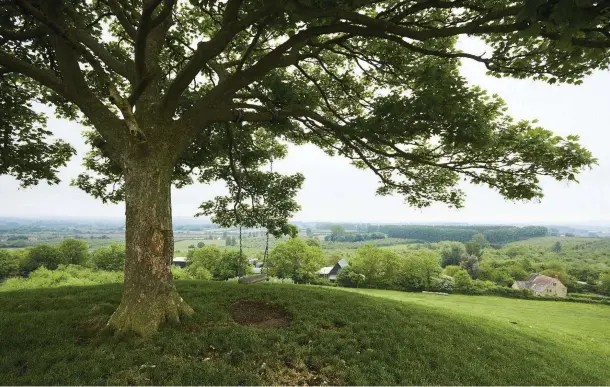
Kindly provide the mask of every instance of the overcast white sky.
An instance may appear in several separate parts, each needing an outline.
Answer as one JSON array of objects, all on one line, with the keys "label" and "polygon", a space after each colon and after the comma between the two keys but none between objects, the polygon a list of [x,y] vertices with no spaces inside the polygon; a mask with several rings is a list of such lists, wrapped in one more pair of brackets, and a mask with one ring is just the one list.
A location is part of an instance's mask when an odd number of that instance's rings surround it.
[{"label": "overcast white sky", "polygon": [[[505,201],[500,195],[484,186],[465,186],[468,197],[465,208],[455,211],[440,204],[424,210],[413,209],[406,205],[400,197],[379,197],[375,195],[377,180],[372,172],[354,169],[344,158],[330,158],[313,146],[292,147],[287,159],[276,163],[276,169],[281,172],[302,172],[307,179],[297,198],[303,209],[295,216],[296,220],[382,222],[478,222],[501,223],[576,223],[592,221],[610,223],[610,132],[607,128],[610,124],[610,72],[600,72],[588,77],[582,86],[552,85],[526,80],[487,78],[483,65],[465,61],[462,72],[472,84],[477,84],[492,93],[497,93],[506,101],[511,115],[518,119],[538,119],[541,125],[561,135],[580,134],[582,144],[589,148],[599,160],[599,166],[579,176],[580,184],[559,183],[553,180],[543,180],[545,196],[541,203],[516,203]],[[81,127],[68,121],[51,119],[48,126],[57,136],[70,142],[79,152],[60,173],[62,182],[55,186],[42,185],[24,190],[20,189],[16,180],[6,176],[0,176],[0,216],[31,217],[39,216],[76,217],[123,217],[124,205],[105,205],[76,188],[69,186],[70,180],[82,170],[81,161],[86,148],[80,134]],[[222,183],[208,186],[197,185],[173,191],[173,212],[175,216],[192,216],[201,202],[223,193]],[[484,47],[472,44],[470,52],[482,54]]]}]

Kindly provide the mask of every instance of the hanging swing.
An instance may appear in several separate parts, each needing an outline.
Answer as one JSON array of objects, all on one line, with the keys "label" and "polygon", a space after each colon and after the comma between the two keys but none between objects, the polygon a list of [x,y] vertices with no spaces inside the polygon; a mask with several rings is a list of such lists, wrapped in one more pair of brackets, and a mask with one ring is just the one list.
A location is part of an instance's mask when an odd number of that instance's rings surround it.
[{"label": "hanging swing", "polygon": [[[269,280],[269,269],[266,263],[269,247],[269,232],[270,231],[266,230],[266,241],[264,255],[263,259],[263,263],[261,267],[261,273],[259,274],[255,274],[238,278],[238,283],[243,284],[248,284],[260,282]],[[240,255],[240,260],[242,260],[242,229],[240,225],[239,233]],[[270,172],[273,173],[273,158],[271,158],[270,163]],[[272,146],[274,143],[274,138],[272,138]],[[266,273],[262,273],[263,270],[266,270]]]},{"label": "hanging swing", "polygon": [[[267,228],[266,233],[266,242],[264,254],[263,261],[260,274],[255,274],[244,276],[238,278],[238,283],[243,284],[249,284],[256,283],[269,280],[269,269],[266,265],[269,247],[269,232]],[[243,261],[242,236],[242,228],[240,225],[239,230],[239,239],[240,257],[240,261]],[[273,154],[271,154],[270,164],[270,168],[269,172],[272,173],[273,171]],[[243,116],[241,113],[236,122],[241,126],[241,123]],[[275,138],[273,135],[271,139],[271,143],[272,149],[275,144]],[[261,272],[266,269],[266,274]],[[275,118],[275,114],[273,111],[273,115]]]}]

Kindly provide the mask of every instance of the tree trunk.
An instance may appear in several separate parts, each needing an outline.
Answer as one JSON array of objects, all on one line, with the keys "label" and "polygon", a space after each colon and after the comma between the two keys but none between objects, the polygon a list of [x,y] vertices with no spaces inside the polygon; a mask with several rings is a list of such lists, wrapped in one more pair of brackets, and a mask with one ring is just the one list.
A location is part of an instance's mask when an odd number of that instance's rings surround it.
[{"label": "tree trunk", "polygon": [[146,159],[130,163],[124,168],[126,215],[126,252],[124,290],[122,301],[108,322],[108,326],[119,333],[133,331],[145,337],[154,334],[164,322],[179,322],[180,317],[192,314],[193,310],[178,294],[174,287],[171,269],[174,247],[171,211],[171,162],[164,163],[163,158],[146,157]]}]

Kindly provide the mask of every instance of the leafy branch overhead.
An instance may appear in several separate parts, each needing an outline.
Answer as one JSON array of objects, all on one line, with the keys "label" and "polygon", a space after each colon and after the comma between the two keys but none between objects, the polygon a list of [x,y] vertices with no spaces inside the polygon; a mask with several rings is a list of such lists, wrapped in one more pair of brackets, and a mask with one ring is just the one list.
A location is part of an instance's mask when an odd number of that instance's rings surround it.
[{"label": "leafy branch overhead", "polygon": [[[503,2],[492,0],[338,0],[235,0],[213,1],[157,0],[127,1],[4,0],[0,16],[0,74],[3,89],[4,106],[0,132],[4,135],[0,173],[14,175],[27,186],[43,179],[57,183],[56,168],[66,162],[74,150],[62,142],[45,143],[44,116],[27,107],[32,103],[53,104],[58,115],[95,129],[87,137],[92,149],[84,162],[88,170],[72,183],[104,201],[124,200],[124,172],[141,155],[152,155],[173,165],[173,183],[179,187],[198,181],[224,180],[231,195],[202,204],[201,214],[214,214],[218,222],[232,224],[264,220],[256,211],[268,213],[267,226],[276,231],[285,225],[279,220],[299,209],[293,198],[303,179],[301,175],[285,176],[264,171],[271,158],[281,158],[286,150],[272,149],[271,137],[279,143],[314,144],[329,153],[350,158],[356,166],[372,170],[380,180],[379,194],[402,194],[413,206],[427,206],[436,201],[459,207],[465,198],[457,183],[462,179],[494,188],[510,200],[541,198],[539,175],[567,181],[596,162],[574,135],[563,139],[531,122],[511,120],[501,99],[469,85],[458,73],[463,60],[481,62],[492,75],[575,83],[596,69],[606,69],[610,63],[610,1],[534,0]],[[456,45],[460,35],[482,39],[490,47],[487,53],[461,51]],[[231,128],[233,143],[227,144],[227,127]]]},{"label": "leafy branch overhead", "polygon": [[42,180],[46,180],[49,184],[58,183],[59,179],[57,175],[58,168],[65,165],[75,151],[70,145],[60,140],[51,140],[52,133],[44,128],[46,124],[46,119],[44,115],[35,111],[31,103],[32,95],[28,89],[32,85],[25,85],[23,81],[13,74],[6,74],[0,77],[0,175],[10,175],[20,181],[22,188],[38,184]]},{"label": "leafy branch overhead", "polygon": [[[273,160],[285,156],[286,147],[278,143],[263,130],[254,129],[237,131],[227,124],[224,145],[226,149],[226,160],[218,160],[201,173],[200,181],[204,182],[223,179],[226,183],[229,192],[229,196],[219,196],[202,204],[198,215],[210,215],[213,222],[224,227],[241,226],[253,228],[258,227],[265,227],[269,234],[279,237],[283,235],[290,235],[291,230],[288,220],[300,208],[294,199],[304,180],[303,174],[284,176],[272,171]],[[269,171],[263,171],[266,161],[270,164]]]}]

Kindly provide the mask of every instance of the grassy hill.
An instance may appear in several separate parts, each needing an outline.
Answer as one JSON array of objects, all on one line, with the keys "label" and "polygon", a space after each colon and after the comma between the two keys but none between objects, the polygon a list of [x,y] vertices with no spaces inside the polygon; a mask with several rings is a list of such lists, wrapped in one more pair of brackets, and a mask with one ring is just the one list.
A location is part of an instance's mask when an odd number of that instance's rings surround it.
[{"label": "grassy hill", "polygon": [[556,343],[562,346],[571,346],[573,352],[594,351],[599,351],[599,356],[610,360],[610,336],[607,331],[610,327],[610,307],[604,305],[578,304],[566,302],[525,300],[487,296],[473,296],[454,294],[448,296],[370,289],[360,289],[338,288],[339,289],[423,306],[469,319],[475,324],[481,320],[492,322],[500,326],[520,333],[533,334],[549,343]]},{"label": "grassy hill", "polygon": [[201,384],[247,385],[258,384],[360,384],[393,385],[397,384],[534,385],[610,385],[610,345],[607,334],[610,330],[610,308],[604,306],[480,297],[454,296],[449,297],[364,290],[375,297],[329,288],[269,284],[243,285],[213,282],[178,282],[178,288],[197,313],[182,325],[165,329],[148,342],[139,342],[134,338],[113,339],[95,334],[108,318],[120,300],[121,286],[113,285],[0,293],[0,384],[142,384],[153,385],[176,384],[186,385]]}]

